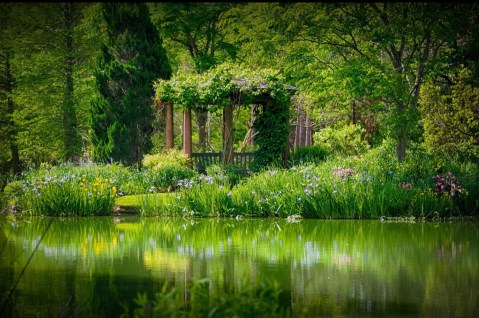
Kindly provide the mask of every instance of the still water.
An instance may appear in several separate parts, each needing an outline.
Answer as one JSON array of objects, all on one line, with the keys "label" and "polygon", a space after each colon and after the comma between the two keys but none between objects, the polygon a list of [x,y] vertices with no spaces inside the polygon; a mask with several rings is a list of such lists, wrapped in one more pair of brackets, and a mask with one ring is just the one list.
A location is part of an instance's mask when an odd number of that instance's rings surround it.
[{"label": "still water", "polygon": [[178,219],[123,217],[67,218],[4,218],[0,219],[0,317],[118,317],[125,311],[123,305],[133,307],[133,300],[140,291],[153,295],[160,290],[165,280],[183,291],[191,279],[208,277],[213,286],[233,286],[240,288],[257,284],[266,279],[277,281],[285,292],[282,300],[294,309],[301,308],[306,310],[306,316],[361,317],[377,316],[400,317],[479,317],[479,222],[396,222],[333,220],[300,220],[293,222],[281,219]]}]

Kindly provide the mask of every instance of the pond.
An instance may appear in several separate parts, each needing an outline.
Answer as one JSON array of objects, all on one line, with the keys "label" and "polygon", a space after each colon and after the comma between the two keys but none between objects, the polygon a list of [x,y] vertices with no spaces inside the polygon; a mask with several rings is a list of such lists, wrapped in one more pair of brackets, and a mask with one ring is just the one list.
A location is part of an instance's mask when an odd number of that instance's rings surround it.
[{"label": "pond", "polygon": [[54,316],[101,317],[119,317],[124,311],[123,305],[133,306],[133,300],[141,291],[153,295],[161,289],[165,280],[183,291],[191,279],[208,277],[210,285],[242,287],[257,284],[266,279],[277,281],[284,292],[281,301],[311,317],[324,316],[351,317],[378,315],[392,317],[476,317],[479,313],[479,223],[471,221],[453,222],[396,222],[373,220],[197,219],[121,217],[68,218],[4,218],[0,222],[0,284],[2,317],[50,317]]}]

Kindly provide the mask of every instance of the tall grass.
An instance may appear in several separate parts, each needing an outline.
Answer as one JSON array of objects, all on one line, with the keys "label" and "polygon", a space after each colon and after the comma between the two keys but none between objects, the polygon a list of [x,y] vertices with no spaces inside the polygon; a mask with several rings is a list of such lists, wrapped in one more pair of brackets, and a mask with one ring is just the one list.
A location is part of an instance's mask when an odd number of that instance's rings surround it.
[{"label": "tall grass", "polygon": [[[230,188],[211,178],[207,182],[199,180],[184,180],[179,193],[167,203],[172,214],[188,216],[207,216],[214,217],[233,216],[270,217],[274,216],[283,217],[299,216],[306,218],[324,218],[347,219],[390,217],[410,217],[427,218],[475,215],[479,214],[479,166],[474,164],[458,162],[418,150],[410,154],[405,161],[399,162],[394,155],[394,148],[390,142],[381,147],[372,150],[361,157],[330,158],[318,164],[294,166],[289,169],[270,169],[255,174]],[[437,192],[434,176],[447,172],[457,177],[461,192]]]},{"label": "tall grass", "polygon": [[25,189],[25,194],[21,197],[20,201],[25,213],[26,214],[56,216],[78,216],[107,215],[111,214],[114,206],[116,191],[116,186],[111,187],[106,179],[97,178],[93,183],[88,182],[85,177],[77,181],[77,176],[73,175],[69,177],[60,179],[51,177],[36,181],[34,186]]},{"label": "tall grass", "polygon": [[[429,154],[419,148],[411,150],[404,161],[398,161],[395,156],[394,144],[388,141],[381,146],[362,155],[327,159],[321,162],[284,168],[273,168],[255,173],[246,178],[235,178],[226,167],[216,166],[208,168],[206,176],[183,167],[168,165],[140,170],[114,165],[76,167],[71,165],[47,166],[25,173],[21,180],[9,184],[5,189],[5,195],[16,208],[35,213],[54,215],[99,215],[111,213],[115,195],[175,192],[171,195],[159,197],[143,197],[140,209],[142,215],[160,215],[192,217],[271,217],[336,218],[420,217],[426,218],[479,215],[479,165],[471,163],[462,162],[436,154]],[[454,180],[453,189],[438,191],[437,181],[446,174],[452,175]],[[104,190],[96,191],[92,187],[100,181]]]},{"label": "tall grass", "polygon": [[[121,196],[130,194],[141,194],[172,191],[176,190],[178,181],[187,178],[192,178],[198,175],[195,171],[187,168],[166,166],[156,169],[149,168],[140,170],[123,166],[119,164],[78,166],[70,164],[63,164],[56,166],[44,164],[37,169],[25,171],[19,180],[9,183],[6,187],[4,192],[7,203],[12,210],[33,214],[58,215],[99,215],[112,214],[115,196]],[[105,188],[98,192],[95,188],[101,187]]]}]

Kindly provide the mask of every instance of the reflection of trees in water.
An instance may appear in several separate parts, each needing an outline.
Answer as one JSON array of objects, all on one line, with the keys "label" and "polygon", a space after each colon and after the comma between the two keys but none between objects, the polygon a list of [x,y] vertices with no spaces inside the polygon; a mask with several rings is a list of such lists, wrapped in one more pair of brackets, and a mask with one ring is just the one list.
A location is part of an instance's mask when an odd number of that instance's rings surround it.
[{"label": "reflection of trees in water", "polygon": [[15,274],[14,269],[12,265],[15,259],[15,250],[12,245],[7,244],[14,229],[8,226],[7,223],[1,223],[0,236],[0,310],[2,310],[1,314],[9,317],[13,315],[13,305],[11,301],[7,301],[8,293],[9,295],[11,289],[14,284]]},{"label": "reflection of trees in water", "polygon": [[[281,219],[204,219],[110,218],[56,219],[39,249],[34,265],[39,277],[28,275],[29,281],[38,282],[50,270],[70,273],[49,281],[59,292],[65,312],[72,313],[86,301],[94,304],[98,310],[115,310],[110,303],[105,305],[95,296],[104,294],[115,300],[126,299],[120,295],[148,289],[151,284],[166,280],[181,290],[188,300],[186,286],[191,279],[209,277],[213,286],[239,289],[252,286],[267,278],[278,280],[288,296],[284,301],[299,307],[306,305],[315,312],[327,314],[380,313],[389,312],[418,314],[435,312],[436,308],[456,308],[462,306],[465,313],[477,310],[478,296],[469,292],[478,290],[478,268],[477,225],[471,224],[395,223],[391,222],[339,220],[302,220],[294,224]],[[38,238],[44,219],[21,223],[13,238],[15,250],[28,254]],[[33,294],[42,292],[42,286],[21,285]],[[2,234],[7,233],[4,223]]]}]

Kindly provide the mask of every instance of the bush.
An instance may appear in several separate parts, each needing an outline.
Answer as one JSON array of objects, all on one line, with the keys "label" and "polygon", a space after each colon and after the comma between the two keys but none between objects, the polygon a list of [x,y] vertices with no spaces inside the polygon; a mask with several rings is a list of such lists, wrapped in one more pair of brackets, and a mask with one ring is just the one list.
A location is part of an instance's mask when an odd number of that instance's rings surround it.
[{"label": "bush", "polygon": [[7,206],[9,208],[13,211],[14,211],[18,208],[17,206],[19,202],[19,199],[25,194],[23,185],[22,181],[15,181],[8,183],[4,189],[3,194],[4,199]]},{"label": "bush", "polygon": [[310,163],[318,163],[322,161],[327,158],[330,152],[326,147],[321,144],[316,144],[314,145],[305,147],[301,147],[292,153],[291,159],[293,164]]},{"label": "bush", "polygon": [[358,125],[350,124],[352,125],[346,125],[340,128],[327,127],[314,134],[314,140],[321,145],[331,154],[341,156],[359,155],[365,153],[369,148],[369,144],[361,138],[365,131],[365,130]]},{"label": "bush", "polygon": [[145,155],[142,161],[143,166],[146,168],[151,168],[160,169],[166,166],[172,166],[184,168],[188,168],[191,167],[191,159],[189,158],[179,150],[171,149],[163,153],[149,155]]},{"label": "bush", "polygon": [[240,181],[242,177],[237,171],[234,165],[226,165],[217,164],[206,167],[206,172],[207,176],[213,177],[216,183],[224,185],[229,184],[232,186],[236,185]]},{"label": "bush", "polygon": [[160,167],[156,166],[155,167],[147,168],[142,171],[143,181],[146,184],[150,185],[147,192],[171,192],[177,189],[177,185],[180,180],[189,179],[197,177],[198,173],[192,169],[181,167],[177,165],[168,164]]}]

